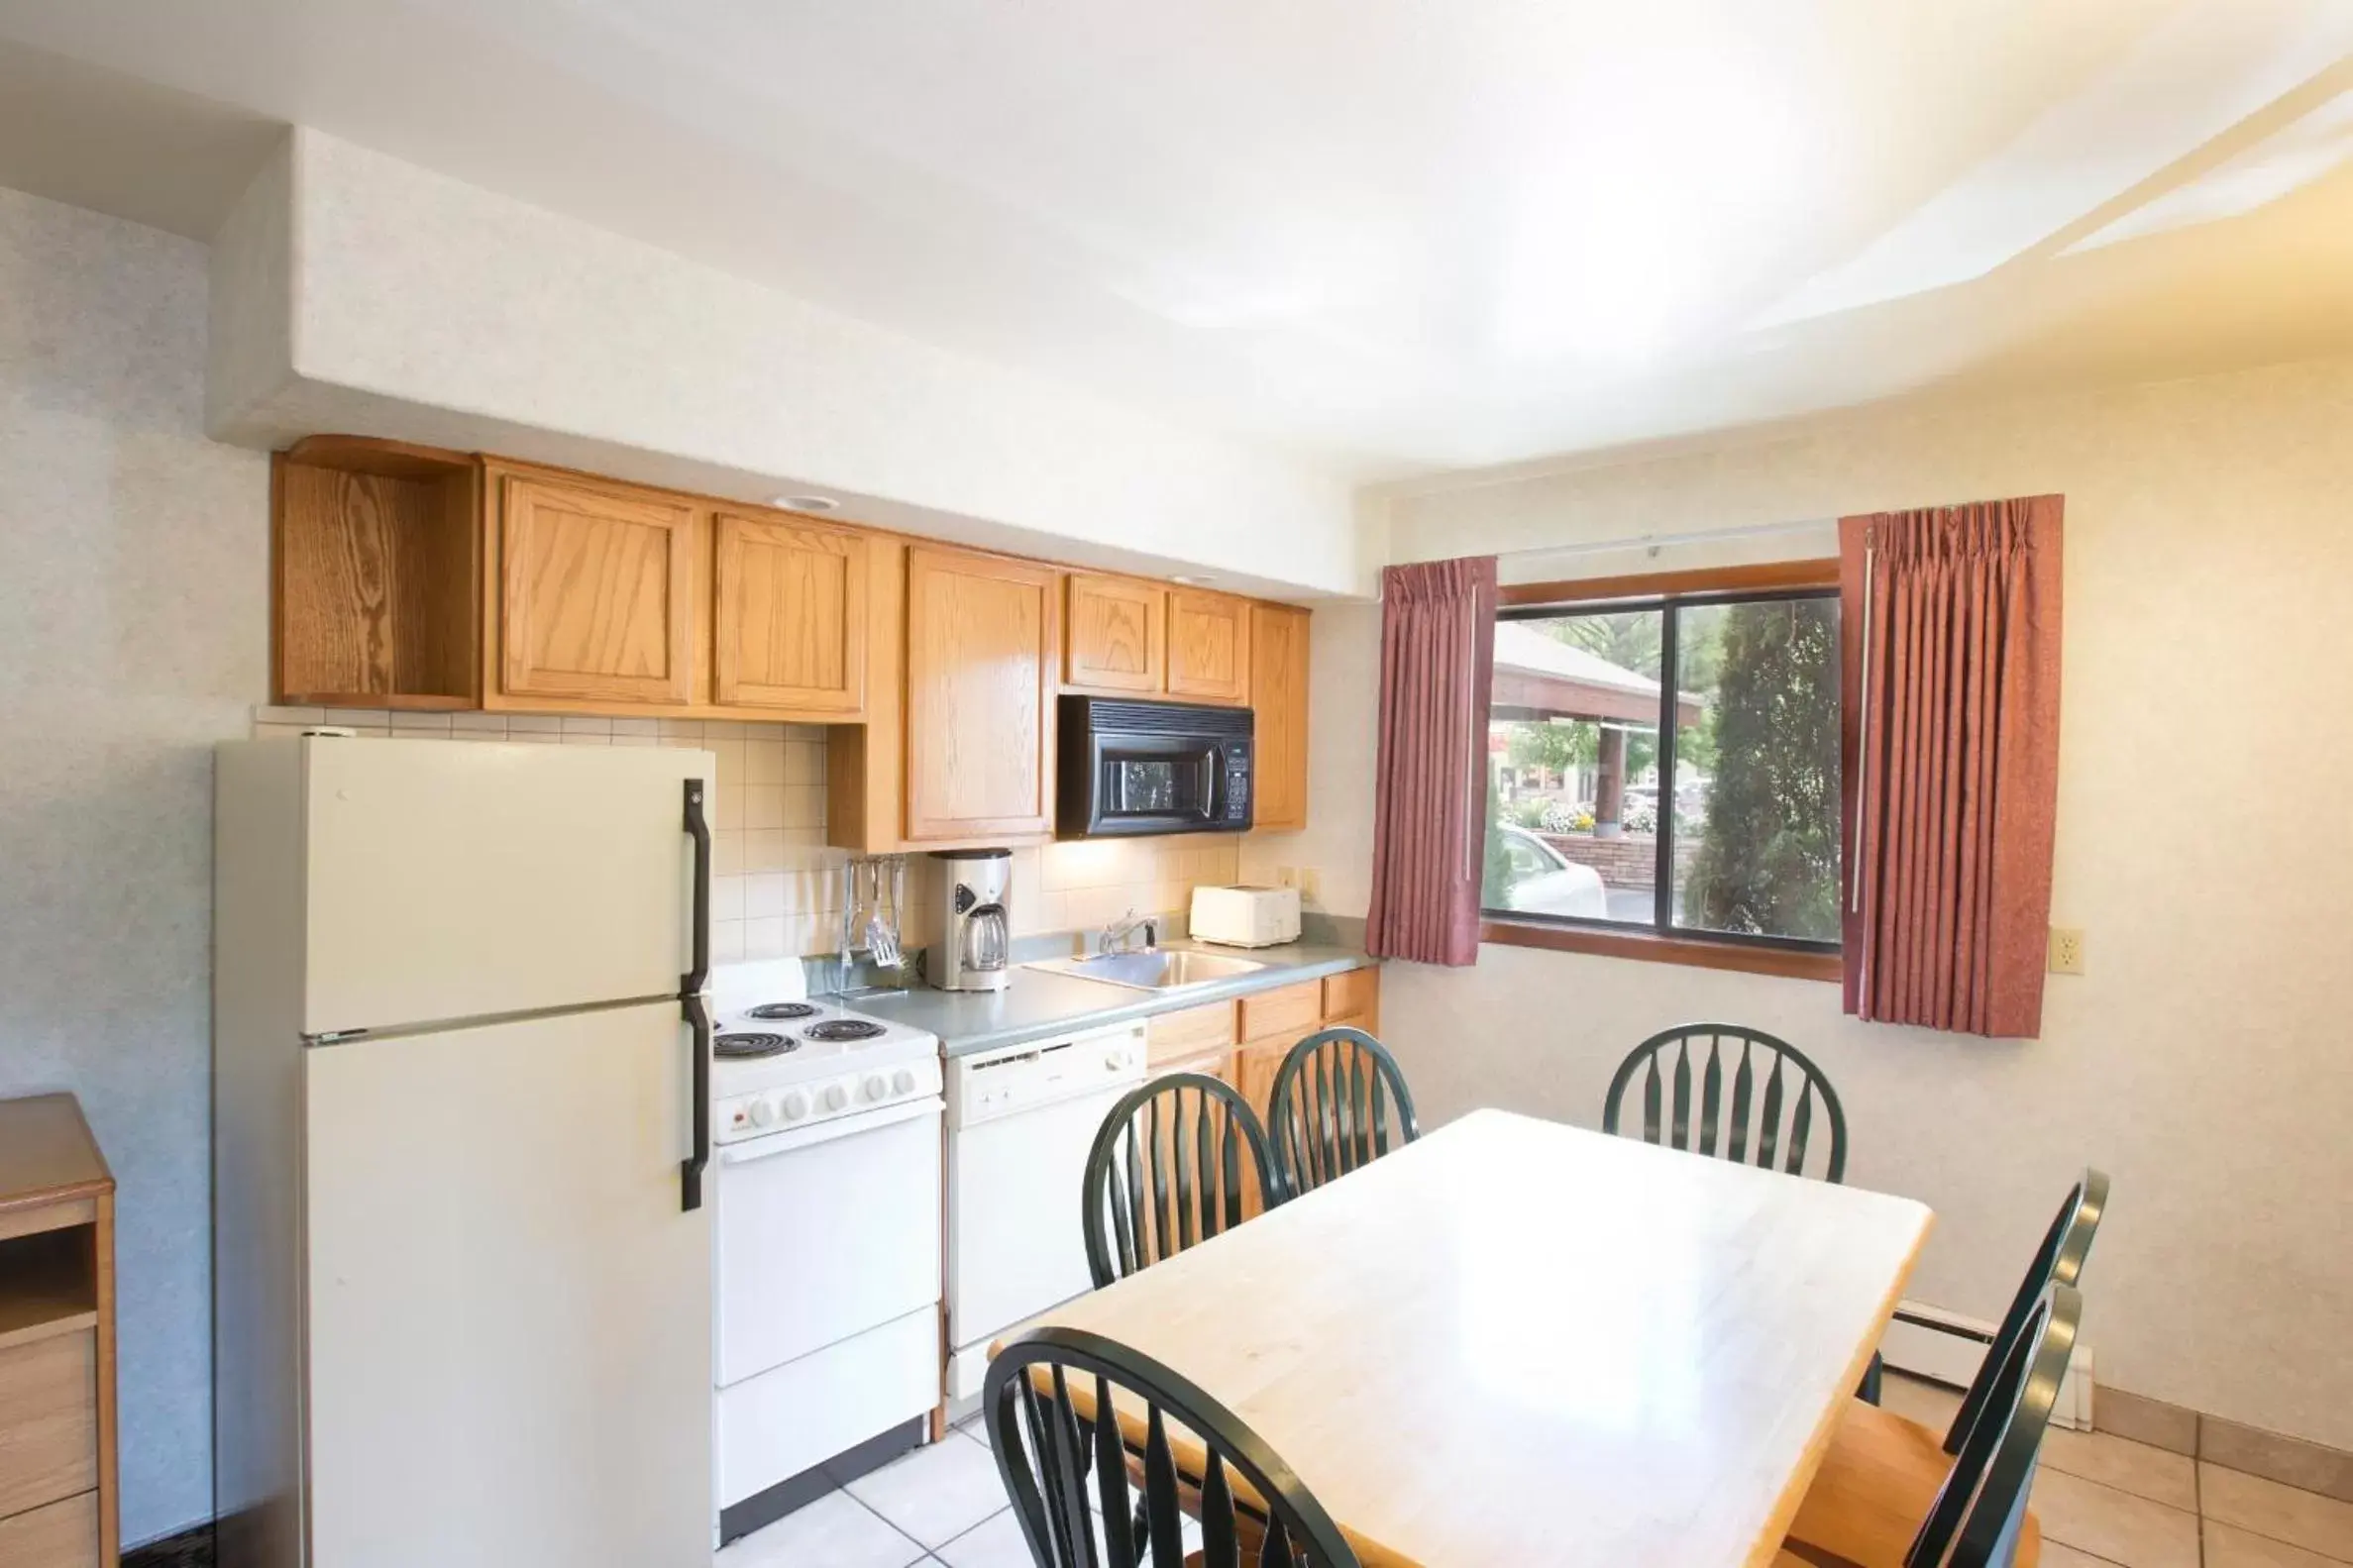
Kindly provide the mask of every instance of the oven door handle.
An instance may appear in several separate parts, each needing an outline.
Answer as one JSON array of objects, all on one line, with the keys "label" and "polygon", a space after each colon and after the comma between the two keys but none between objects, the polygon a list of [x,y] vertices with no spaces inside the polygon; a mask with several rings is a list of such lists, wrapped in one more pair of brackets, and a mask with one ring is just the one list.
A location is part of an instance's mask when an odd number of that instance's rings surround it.
[{"label": "oven door handle", "polygon": [[792,1152],[842,1137],[879,1130],[927,1117],[938,1118],[943,1112],[942,1102],[935,1098],[882,1107],[810,1126],[764,1135],[746,1142],[721,1146],[717,1152],[721,1165],[740,1165]]}]

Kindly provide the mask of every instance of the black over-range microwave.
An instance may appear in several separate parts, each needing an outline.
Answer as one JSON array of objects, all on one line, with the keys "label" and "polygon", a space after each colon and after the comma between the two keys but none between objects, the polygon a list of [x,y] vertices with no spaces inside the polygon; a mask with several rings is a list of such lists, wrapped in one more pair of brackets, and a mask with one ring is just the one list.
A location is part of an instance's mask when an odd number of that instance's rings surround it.
[{"label": "black over-range microwave", "polygon": [[1252,825],[1254,714],[1245,708],[1064,695],[1059,702],[1057,832],[1062,838],[1246,830]]}]

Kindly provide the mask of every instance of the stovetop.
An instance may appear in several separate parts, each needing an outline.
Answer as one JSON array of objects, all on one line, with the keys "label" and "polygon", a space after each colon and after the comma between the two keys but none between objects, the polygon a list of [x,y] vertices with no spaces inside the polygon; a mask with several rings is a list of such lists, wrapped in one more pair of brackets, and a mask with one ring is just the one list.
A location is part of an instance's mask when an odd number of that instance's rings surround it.
[{"label": "stovetop", "polygon": [[[938,1039],[928,1032],[859,1014],[828,997],[808,997],[802,968],[798,960],[769,960],[713,968],[712,1000],[716,1032],[713,1039],[712,1094],[715,1104],[762,1093],[822,1086],[833,1081],[865,1084],[877,1071],[937,1059]],[[729,1050],[730,1040],[760,1039],[758,1051]],[[937,1079],[917,1074],[917,1085]],[[898,1075],[885,1071],[886,1083]]]}]

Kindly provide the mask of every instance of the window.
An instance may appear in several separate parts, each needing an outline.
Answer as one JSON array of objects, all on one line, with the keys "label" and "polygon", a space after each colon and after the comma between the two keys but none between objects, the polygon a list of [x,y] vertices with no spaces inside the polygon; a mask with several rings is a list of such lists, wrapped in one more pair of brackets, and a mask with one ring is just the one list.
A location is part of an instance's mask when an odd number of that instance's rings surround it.
[{"label": "window", "polygon": [[[1839,610],[1827,564],[1804,563],[1814,580],[1790,586],[1739,587],[1754,572],[1682,575],[1641,596],[1528,604],[1546,589],[1510,589],[1496,631],[1483,897],[1490,939],[1618,952],[1608,937],[1639,936],[1674,945],[1683,959],[1695,945],[1750,953],[1737,967],[1814,974],[1834,972],[1839,933],[1840,765]],[[1792,967],[1755,960],[1761,951],[1808,958]]]}]

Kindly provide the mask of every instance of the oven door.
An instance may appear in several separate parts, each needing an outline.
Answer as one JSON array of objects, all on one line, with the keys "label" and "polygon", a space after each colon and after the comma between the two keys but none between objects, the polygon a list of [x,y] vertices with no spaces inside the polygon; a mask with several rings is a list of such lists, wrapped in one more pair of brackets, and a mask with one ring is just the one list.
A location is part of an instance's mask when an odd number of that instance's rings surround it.
[{"label": "oven door", "polygon": [[717,1382],[722,1388],[941,1301],[941,1101],[930,1098],[721,1147],[715,1194]]},{"label": "oven door", "polygon": [[1215,741],[1183,736],[1099,732],[1094,737],[1088,831],[1093,834],[1160,834],[1202,830],[1223,823],[1227,772],[1220,747]]}]

